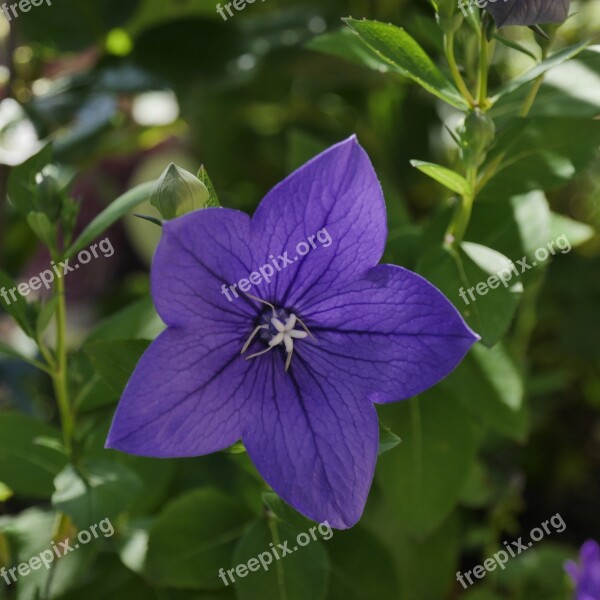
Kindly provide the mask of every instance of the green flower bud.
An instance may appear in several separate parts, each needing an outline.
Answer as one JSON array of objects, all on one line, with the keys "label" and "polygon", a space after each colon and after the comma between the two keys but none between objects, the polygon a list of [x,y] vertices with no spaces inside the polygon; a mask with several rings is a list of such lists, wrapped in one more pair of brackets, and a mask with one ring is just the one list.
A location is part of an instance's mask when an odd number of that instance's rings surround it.
[{"label": "green flower bud", "polygon": [[157,208],[164,219],[172,219],[193,211],[206,207],[210,197],[210,193],[206,186],[191,173],[171,163],[157,181],[150,199],[150,203]]},{"label": "green flower bud", "polygon": [[36,186],[33,193],[32,202],[34,209],[38,212],[46,214],[53,221],[57,220],[60,214],[67,197],[66,190],[68,183],[65,183],[64,178],[57,167],[53,165],[48,165],[40,172],[35,176]]},{"label": "green flower bud", "polygon": [[495,126],[493,120],[485,113],[476,108],[469,113],[460,132],[464,160],[469,164],[480,166],[485,159],[487,152],[491,146],[495,138]]}]

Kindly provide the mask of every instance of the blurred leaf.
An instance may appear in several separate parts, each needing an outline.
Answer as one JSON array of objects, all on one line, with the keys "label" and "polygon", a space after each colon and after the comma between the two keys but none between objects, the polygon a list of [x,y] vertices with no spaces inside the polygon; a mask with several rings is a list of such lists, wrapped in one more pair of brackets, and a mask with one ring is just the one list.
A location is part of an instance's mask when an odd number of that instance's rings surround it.
[{"label": "blurred leaf", "polygon": [[26,497],[49,498],[54,490],[53,479],[66,464],[66,457],[61,453],[42,445],[35,444],[34,440],[42,436],[60,440],[60,433],[53,428],[30,417],[14,412],[2,411],[0,415],[0,480],[10,487],[15,493]]},{"label": "blurred leaf", "polygon": [[322,34],[313,38],[307,43],[306,47],[311,50],[335,56],[361,66],[369,68],[381,72],[387,72],[393,68],[385,59],[379,57],[375,51],[371,49],[364,43],[360,39],[354,32],[349,29],[344,29],[334,32]]},{"label": "blurred leaf", "polygon": [[[444,246],[433,250],[425,255],[418,266],[418,271],[442,291],[461,313],[468,323],[481,337],[484,344],[491,347],[504,335],[512,320],[522,292],[522,285],[518,280],[518,276],[513,273],[505,286],[500,283],[498,273],[510,273],[511,263],[507,257],[487,247],[469,242],[463,242],[457,252]],[[486,283],[492,275],[498,281],[498,285],[494,290]],[[482,295],[475,289],[478,284],[485,291]],[[468,294],[471,289],[474,299]]]},{"label": "blurred leaf", "polygon": [[590,164],[600,144],[600,121],[566,118],[531,118],[514,120],[502,132],[488,157],[486,165],[490,164],[503,153],[504,157],[502,165],[479,194],[482,199],[495,198],[500,199],[535,190],[547,190],[570,181]]},{"label": "blurred leaf", "polygon": [[[319,541],[312,539],[310,535],[286,523],[263,519],[255,522],[238,543],[233,559],[232,565],[243,566],[246,574],[241,578],[237,572],[233,573],[236,583],[236,589],[239,600],[263,600],[267,598],[274,600],[325,600],[326,596],[329,570],[329,560],[326,552]],[[281,550],[276,544],[285,544],[286,540],[292,553],[275,560],[271,554],[270,543],[274,546],[276,551]],[[300,533],[304,533],[310,541],[304,547],[298,546],[296,536]],[[272,562],[264,570],[257,557],[261,555],[265,563],[267,554]],[[248,566],[248,562],[252,562],[252,570]]]},{"label": "blurred leaf", "polygon": [[56,490],[52,497],[52,502],[55,509],[68,515],[79,529],[84,529],[107,518],[113,521],[122,513],[129,508],[141,490],[141,481],[137,474],[123,464],[114,461],[95,459],[87,459],[77,466],[69,465],[55,478],[55,486]]},{"label": "blurred leaf", "polygon": [[518,43],[513,40],[508,39],[496,33],[492,37],[504,45],[523,54],[528,56],[534,60],[534,61],[538,62],[538,57],[526,47]]},{"label": "blurred leaf", "polygon": [[403,441],[388,428],[380,423],[379,448],[378,454],[380,455],[394,448]]},{"label": "blurred leaf", "polygon": [[571,219],[563,215],[555,213],[551,213],[551,238],[554,240],[562,236],[566,237],[572,247],[576,247],[585,243],[595,236],[595,229],[588,225]]},{"label": "blurred leaf", "polygon": [[145,339],[153,339],[166,328],[157,314],[151,297],[147,296],[129,305],[108,317],[93,329],[86,341],[86,345],[94,342],[114,340]]},{"label": "blurred leaf", "polygon": [[53,226],[46,214],[39,212],[29,212],[27,216],[27,221],[29,225],[38,238],[43,242],[45,246],[53,250],[56,248],[57,238],[57,231],[56,226]]},{"label": "blurred leaf", "polygon": [[307,530],[314,522],[300,514],[279,497],[275,492],[270,491],[268,492],[264,492],[262,496],[264,502],[274,515],[281,520],[289,524]]},{"label": "blurred leaf", "polygon": [[402,74],[413,80],[435,96],[455,107],[463,110],[469,107],[453,84],[444,76],[417,42],[404,30],[390,24],[364,20],[345,19],[345,21],[376,54],[391,64]]},{"label": "blurred leaf", "polygon": [[438,600],[448,597],[449,588],[453,587],[457,568],[460,548],[460,522],[455,510],[439,527],[428,535],[415,538],[408,536],[400,536],[396,543],[398,555],[399,575],[404,598],[419,600]]},{"label": "blurred leaf", "polygon": [[589,46],[594,38],[590,38],[560,51],[543,61],[527,72],[519,77],[511,81],[500,89],[496,95],[491,98],[494,103],[499,99],[508,94],[533,81],[554,67],[559,65],[575,57]]},{"label": "blurred leaf", "polygon": [[[560,65],[547,72],[529,114],[530,118],[542,116],[563,118],[567,117],[580,119],[596,117],[600,112],[600,46],[596,45],[586,49],[574,59]],[[502,97],[493,107],[491,114],[497,122],[503,122],[510,118],[520,110],[529,91],[528,87],[524,86],[514,92]]]},{"label": "blurred leaf", "polygon": [[27,13],[20,14],[19,25],[26,38],[37,43],[51,46],[63,51],[70,51],[81,50],[93,44],[95,40],[99,40],[111,29],[125,23],[133,14],[140,3],[140,0],[129,0],[125,2],[118,0],[104,0],[100,2],[93,2],[83,3],[78,0],[48,0]]},{"label": "blurred leaf", "polygon": [[92,220],[75,241],[65,253],[64,258],[69,258],[87,246],[98,237],[115,222],[150,197],[154,186],[154,182],[149,182],[137,186],[124,194],[111,203],[111,204]]},{"label": "blurred leaf", "polygon": [[422,395],[402,402],[386,410],[387,418],[402,439],[402,444],[394,451],[380,456],[377,474],[388,508],[405,530],[418,535],[423,535],[435,529],[449,513],[458,501],[459,497],[475,459],[479,436],[476,427],[466,411],[454,396],[435,388]]},{"label": "blurred leaf", "polygon": [[238,500],[214,489],[206,488],[188,493],[172,501],[157,518],[150,530],[146,568],[146,577],[156,585],[193,589],[217,590],[223,587],[223,582],[219,579],[218,572],[220,568],[229,568],[236,540],[241,536],[247,523],[253,517],[247,507]]},{"label": "blurred leaf", "polygon": [[209,192],[209,197],[205,205],[207,207],[217,207],[221,205],[215,188],[204,166],[202,164],[198,173],[198,178],[205,186]]},{"label": "blurred leaf", "polygon": [[389,598],[396,599],[401,597],[393,561],[387,548],[371,533],[359,526],[355,526],[351,530],[335,532],[332,538],[328,541],[326,546],[332,563],[328,600],[360,600]]},{"label": "blurred leaf", "polygon": [[134,370],[142,355],[148,347],[151,342],[143,340],[127,340],[123,341],[115,341],[88,343],[83,349],[90,358],[97,372],[104,380],[117,394],[121,395]]},{"label": "blurred leaf", "polygon": [[515,439],[523,440],[527,430],[527,419],[523,404],[524,396],[524,387],[521,375],[501,343],[490,349],[477,343],[471,350],[459,366],[445,379],[440,383],[440,387],[450,390],[462,403],[471,414],[481,419],[486,426],[502,434]]},{"label": "blurred leaf", "polygon": [[51,162],[53,155],[52,143],[48,143],[36,154],[24,162],[20,165],[13,168],[10,173],[8,187],[8,193],[11,203],[23,214],[27,214],[36,208],[32,198],[33,193],[36,187],[36,175],[47,165]]},{"label": "blurred leaf", "polygon": [[412,160],[411,165],[452,191],[462,196],[469,196],[473,193],[469,182],[463,177],[457,173],[447,168],[435,164],[417,160]]}]

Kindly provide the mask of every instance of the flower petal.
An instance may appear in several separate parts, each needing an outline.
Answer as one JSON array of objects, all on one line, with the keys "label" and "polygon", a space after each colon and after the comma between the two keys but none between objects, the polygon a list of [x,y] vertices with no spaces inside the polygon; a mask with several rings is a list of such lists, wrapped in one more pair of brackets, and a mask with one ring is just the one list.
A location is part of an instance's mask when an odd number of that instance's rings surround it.
[{"label": "flower petal", "polygon": [[377,456],[378,442],[378,422],[376,412],[372,404],[356,396],[350,385],[333,385],[293,359],[291,371],[285,374],[282,354],[273,352],[260,363],[262,386],[254,390],[259,407],[244,432],[242,438],[249,455],[265,480],[289,504],[308,517],[319,522],[328,521],[331,526],[342,529],[352,527],[361,516],[372,480]]},{"label": "flower petal", "polygon": [[408,398],[429,388],[449,374],[460,362],[468,350],[479,338],[467,326],[459,313],[440,291],[420,276],[400,267],[389,265],[379,265],[360,280],[339,291],[332,290],[321,298],[298,307],[301,316],[316,339],[315,344],[308,340],[297,344],[297,353],[319,372],[335,381],[351,381],[375,402],[383,403]]},{"label": "flower petal", "polygon": [[153,261],[152,270],[152,293],[157,310],[163,321],[169,325],[180,326],[192,323],[213,329],[226,321],[247,327],[249,314],[255,317],[256,309],[251,301],[242,294],[237,299],[231,290],[227,290],[230,300],[222,289],[222,285],[228,286],[248,276],[253,267],[252,250],[251,219],[243,212],[222,208],[209,208],[193,212],[164,224],[164,231]]},{"label": "flower petal", "polygon": [[158,337],[142,357],[122,396],[105,446],[138,455],[166,458],[203,455],[226,448],[240,439],[247,411],[247,390],[256,384],[256,365],[243,359],[239,354],[240,344],[230,333],[213,334],[202,331],[169,328]]},{"label": "flower petal", "polygon": [[552,23],[561,23],[565,21],[568,15],[570,0],[509,0],[497,1],[489,0],[485,8],[493,17],[497,27],[512,25],[530,25]]},{"label": "flower petal", "polygon": [[[273,281],[267,286],[269,295],[283,305],[295,303],[311,289],[324,289],[353,279],[378,263],[383,253],[387,232],[385,207],[382,191],[368,156],[353,136],[327,150],[303,166],[278,185],[263,199],[253,218],[253,229],[257,238],[263,240],[263,263],[267,263],[269,256],[277,257],[288,251],[291,263],[274,275]],[[332,241],[322,234],[323,242],[314,238],[324,227]],[[298,250],[297,245],[303,242],[306,246]]]}]

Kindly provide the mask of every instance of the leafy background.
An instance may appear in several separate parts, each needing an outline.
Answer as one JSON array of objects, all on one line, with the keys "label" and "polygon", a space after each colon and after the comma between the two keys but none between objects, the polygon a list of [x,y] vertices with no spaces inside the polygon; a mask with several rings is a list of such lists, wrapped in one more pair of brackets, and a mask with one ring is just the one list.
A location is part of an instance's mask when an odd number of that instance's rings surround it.
[{"label": "leafy background", "polygon": [[[277,568],[242,579],[236,587],[224,588],[216,572],[267,549],[274,535],[287,540],[311,525],[269,492],[242,450],[182,460],[146,460],[102,449],[118,398],[139,356],[162,328],[149,297],[148,269],[160,229],[129,214],[108,229],[115,256],[96,260],[66,280],[68,305],[69,386],[76,410],[75,433],[81,456],[75,469],[61,451],[59,419],[50,378],[17,356],[35,356],[35,328],[49,346],[55,344],[50,311],[21,304],[11,310],[29,336],[8,315],[0,314],[0,566],[12,566],[107,516],[115,525],[116,535],[90,543],[8,588],[0,580],[0,598],[210,600],[299,599],[567,599],[573,593],[561,566],[587,538],[600,539],[600,335],[598,313],[600,294],[600,157],[600,46],[593,47],[549,71],[525,124],[514,118],[533,82],[506,89],[491,111],[499,134],[487,160],[504,153],[511,163],[488,182],[477,199],[461,253],[464,272],[442,244],[451,211],[453,193],[410,164],[415,159],[460,168],[460,159],[445,126],[455,129],[461,114],[415,85],[406,70],[368,49],[340,19],[350,15],[402,26],[442,66],[442,37],[431,6],[425,2],[376,0],[315,2],[266,0],[223,23],[210,0],[56,0],[19,17],[10,33],[1,17],[3,98],[11,96],[22,106],[41,138],[53,139],[53,159],[74,182],[71,193],[81,206],[76,234],[117,197],[139,183],[155,180],[171,161],[195,172],[204,163],[224,205],[251,212],[269,188],[315,153],[355,132],[371,156],[386,193],[390,232],[385,259],[421,272],[449,295],[484,339],[449,378],[424,395],[380,410],[381,420],[402,442],[381,456],[365,515],[357,527],[312,545],[278,563]],[[12,204],[2,203],[0,235],[1,285],[24,280],[46,268],[50,259],[18,205],[34,173],[51,158],[42,154],[22,166],[0,165],[0,196],[9,188]],[[564,233],[575,248],[524,274],[518,287],[481,297],[469,313],[457,294],[459,286],[485,279],[493,260],[482,245],[516,261]],[[454,578],[493,554],[504,540],[516,539],[559,512],[567,525],[465,592]],[[514,46],[498,45],[490,74],[490,88],[497,91],[536,64],[516,44],[537,56],[534,34],[523,27],[501,32]],[[600,29],[600,5],[594,0],[572,3],[573,16],[558,32],[554,49],[567,48]],[[460,60],[470,71],[478,57],[467,27],[459,32]],[[454,104],[463,102],[457,92],[425,77],[424,87]],[[366,29],[363,35],[377,46],[383,38]],[[153,214],[149,203],[135,212]]]}]

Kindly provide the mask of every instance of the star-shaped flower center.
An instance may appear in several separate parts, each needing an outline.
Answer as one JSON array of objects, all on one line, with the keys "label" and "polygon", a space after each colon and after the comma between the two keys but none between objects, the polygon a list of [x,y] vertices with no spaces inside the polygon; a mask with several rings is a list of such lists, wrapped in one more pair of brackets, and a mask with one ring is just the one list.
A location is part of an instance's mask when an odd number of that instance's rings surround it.
[{"label": "star-shaped flower center", "polygon": [[[270,307],[271,310],[263,313],[260,319],[260,323],[253,331],[241,350],[241,354],[245,353],[258,333],[261,332],[260,338],[267,344],[267,348],[263,350],[247,356],[246,361],[266,353],[274,348],[283,344],[287,355],[285,366],[286,371],[289,369],[294,349],[294,339],[303,339],[310,335],[310,331],[297,315],[285,309],[276,309],[272,304],[248,294],[252,298]],[[296,325],[300,325],[301,329],[296,329]]]}]

